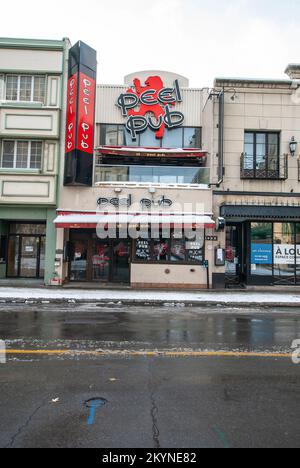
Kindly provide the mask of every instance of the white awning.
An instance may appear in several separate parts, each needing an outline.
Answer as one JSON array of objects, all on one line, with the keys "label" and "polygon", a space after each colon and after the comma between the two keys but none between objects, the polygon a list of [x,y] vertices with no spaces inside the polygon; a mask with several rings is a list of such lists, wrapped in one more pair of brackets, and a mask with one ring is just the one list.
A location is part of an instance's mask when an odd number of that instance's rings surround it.
[{"label": "white awning", "polygon": [[88,214],[72,213],[68,214],[64,213],[59,215],[54,221],[56,228],[70,228],[74,229],[78,228],[95,228],[99,225],[105,225],[105,226],[122,224],[133,225],[169,225],[196,226],[208,228],[215,228],[215,223],[210,216],[206,215],[176,214],[149,214],[145,213],[133,214],[127,213],[105,214]]}]

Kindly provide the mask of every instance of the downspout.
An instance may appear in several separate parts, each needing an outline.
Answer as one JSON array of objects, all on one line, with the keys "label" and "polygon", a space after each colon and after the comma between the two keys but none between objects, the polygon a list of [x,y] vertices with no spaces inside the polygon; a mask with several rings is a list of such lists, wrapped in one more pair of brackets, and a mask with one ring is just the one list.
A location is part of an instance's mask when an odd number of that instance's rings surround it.
[{"label": "downspout", "polygon": [[218,138],[218,157],[219,161],[218,168],[218,182],[215,184],[209,184],[210,187],[216,186],[218,188],[223,183],[224,179],[225,170],[224,163],[224,117],[225,113],[224,104],[225,90],[223,86],[222,91],[220,91],[218,95],[219,105],[219,118],[218,131],[219,129]]}]

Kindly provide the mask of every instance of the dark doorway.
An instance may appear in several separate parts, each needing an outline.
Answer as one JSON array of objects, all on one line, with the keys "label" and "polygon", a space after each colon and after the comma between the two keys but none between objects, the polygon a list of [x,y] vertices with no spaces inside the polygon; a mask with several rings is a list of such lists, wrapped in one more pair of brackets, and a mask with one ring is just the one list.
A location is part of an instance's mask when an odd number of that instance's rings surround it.
[{"label": "dark doorway", "polygon": [[230,224],[228,223],[226,227],[226,256],[225,279],[226,287],[230,288],[239,285],[243,285],[245,280],[244,269],[244,229],[242,223],[236,224]]},{"label": "dark doorway", "polygon": [[42,224],[36,224],[22,223],[24,224],[11,223],[10,228],[10,233],[8,238],[7,257],[7,278],[21,278],[38,279],[44,277],[45,267],[45,255],[46,235],[45,237],[46,226]]},{"label": "dark doorway", "polygon": [[73,282],[77,282],[117,283],[130,284],[130,279],[131,240],[127,239],[107,239],[103,240],[98,238],[94,233],[88,232],[72,231],[70,238],[70,266],[69,279]]}]

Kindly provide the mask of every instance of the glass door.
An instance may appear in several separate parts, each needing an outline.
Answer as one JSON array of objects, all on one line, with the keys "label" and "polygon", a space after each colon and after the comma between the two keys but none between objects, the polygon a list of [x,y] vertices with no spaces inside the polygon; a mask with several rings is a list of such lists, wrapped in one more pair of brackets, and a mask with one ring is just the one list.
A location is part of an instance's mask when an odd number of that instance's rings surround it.
[{"label": "glass door", "polygon": [[110,242],[105,240],[100,240],[98,239],[94,241],[92,261],[93,273],[93,281],[109,282],[110,278],[111,252]]},{"label": "glass door", "polygon": [[114,240],[112,246],[113,259],[112,266],[112,281],[114,282],[130,284],[130,247],[131,245],[130,240],[125,239],[123,240]]},{"label": "glass door", "polygon": [[36,279],[44,277],[45,267],[45,246],[46,240],[45,236],[40,236],[32,235],[34,236],[22,235],[10,235],[8,243],[8,254],[7,277],[16,278],[27,278]]},{"label": "glass door", "polygon": [[87,268],[88,262],[87,264],[88,252],[88,240],[74,240],[71,245],[71,251],[70,274],[70,281],[88,281],[87,274]]},{"label": "glass door", "polygon": [[242,236],[243,232],[243,227],[241,223],[236,225],[227,225],[226,230],[226,236],[225,271],[225,279],[227,287],[231,285],[236,285],[242,283],[243,279],[243,240]]},{"label": "glass door", "polygon": [[21,236],[20,262],[20,271],[19,276],[23,278],[37,278],[39,275],[39,253],[40,237],[25,237]]}]

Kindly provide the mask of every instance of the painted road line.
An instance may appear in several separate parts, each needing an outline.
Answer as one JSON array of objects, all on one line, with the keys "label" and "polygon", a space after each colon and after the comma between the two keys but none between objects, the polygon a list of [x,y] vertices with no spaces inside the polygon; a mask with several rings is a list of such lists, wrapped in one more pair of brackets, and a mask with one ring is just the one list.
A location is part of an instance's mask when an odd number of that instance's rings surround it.
[{"label": "painted road line", "polygon": [[197,357],[225,357],[270,358],[291,358],[293,354],[289,353],[252,352],[239,352],[231,351],[233,352],[213,351],[209,352],[203,351],[168,351],[164,350],[160,351],[141,351],[119,350],[96,351],[90,350],[43,350],[6,349],[6,355],[54,355],[77,356],[120,357]]}]

